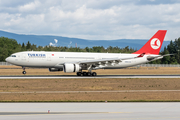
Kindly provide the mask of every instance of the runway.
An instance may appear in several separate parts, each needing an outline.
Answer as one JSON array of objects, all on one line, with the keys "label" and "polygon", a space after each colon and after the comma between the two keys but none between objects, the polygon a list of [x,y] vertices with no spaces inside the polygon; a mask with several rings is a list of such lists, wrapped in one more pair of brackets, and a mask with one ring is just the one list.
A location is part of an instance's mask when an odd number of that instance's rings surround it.
[{"label": "runway", "polygon": [[118,119],[125,120],[135,120],[139,119],[146,120],[179,120],[180,118],[179,110],[180,108],[180,103],[178,102],[152,102],[140,103],[142,102],[136,103],[129,102],[123,103],[124,102],[118,103],[114,103],[110,102],[104,103],[101,102],[97,103],[0,103],[0,119],[4,120],[25,120],[23,119],[29,120],[40,119],[47,120],[51,119],[74,120],[120,120]]},{"label": "runway", "polygon": [[180,78],[180,75],[106,75],[90,76],[84,76],[68,75],[22,75],[20,76],[0,76],[0,79],[82,79],[87,78],[85,79],[96,78]]}]

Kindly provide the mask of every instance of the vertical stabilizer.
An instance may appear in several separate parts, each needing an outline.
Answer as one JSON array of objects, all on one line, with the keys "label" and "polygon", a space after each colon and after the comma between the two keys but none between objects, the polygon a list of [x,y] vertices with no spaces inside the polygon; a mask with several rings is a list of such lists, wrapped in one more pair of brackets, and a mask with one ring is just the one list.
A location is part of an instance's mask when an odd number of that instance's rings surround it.
[{"label": "vertical stabilizer", "polygon": [[164,38],[166,34],[167,30],[158,30],[154,36],[139,50],[138,51],[133,53],[134,54],[143,54],[141,53],[150,54],[154,54],[158,55],[159,53],[164,40]]}]

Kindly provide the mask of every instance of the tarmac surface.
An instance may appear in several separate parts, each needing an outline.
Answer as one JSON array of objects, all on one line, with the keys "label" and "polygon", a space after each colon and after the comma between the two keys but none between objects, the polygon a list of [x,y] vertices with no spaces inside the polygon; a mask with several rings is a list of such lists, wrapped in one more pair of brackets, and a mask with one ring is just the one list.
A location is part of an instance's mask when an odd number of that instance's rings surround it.
[{"label": "tarmac surface", "polygon": [[0,76],[0,79],[61,79],[59,78],[68,79],[75,79],[73,78],[77,79],[90,78],[180,78],[180,75],[105,75],[89,76],[84,76],[68,75],[23,75],[19,76]]},{"label": "tarmac surface", "polygon": [[88,103],[0,103],[0,119],[3,120],[29,120],[40,119],[47,120],[51,119],[56,120],[62,119],[63,120],[120,120],[118,119],[125,120],[158,120],[179,120],[180,118],[179,109],[180,111],[180,103],[178,102],[144,102],[146,103],[138,102],[128,102],[124,103],[122,102],[118,103],[114,102],[101,103],[103,102],[90,103],[86,102]]}]

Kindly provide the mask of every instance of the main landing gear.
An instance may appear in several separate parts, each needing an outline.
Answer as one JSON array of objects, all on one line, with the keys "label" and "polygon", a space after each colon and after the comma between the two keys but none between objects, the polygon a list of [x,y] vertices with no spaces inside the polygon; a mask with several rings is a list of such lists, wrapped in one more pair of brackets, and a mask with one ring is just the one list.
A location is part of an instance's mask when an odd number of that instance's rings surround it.
[{"label": "main landing gear", "polygon": [[23,68],[23,70],[22,74],[26,74],[25,67],[21,67]]},{"label": "main landing gear", "polygon": [[77,76],[96,76],[98,74],[95,72],[91,72],[93,73],[89,72],[77,72]]}]

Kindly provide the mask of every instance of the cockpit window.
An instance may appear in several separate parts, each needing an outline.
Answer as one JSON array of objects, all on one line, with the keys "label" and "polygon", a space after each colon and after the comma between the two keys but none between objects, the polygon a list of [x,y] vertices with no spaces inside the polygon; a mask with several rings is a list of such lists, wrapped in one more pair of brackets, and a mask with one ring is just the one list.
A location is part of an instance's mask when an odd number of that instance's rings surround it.
[{"label": "cockpit window", "polygon": [[12,55],[9,57],[16,57],[16,55]]}]

